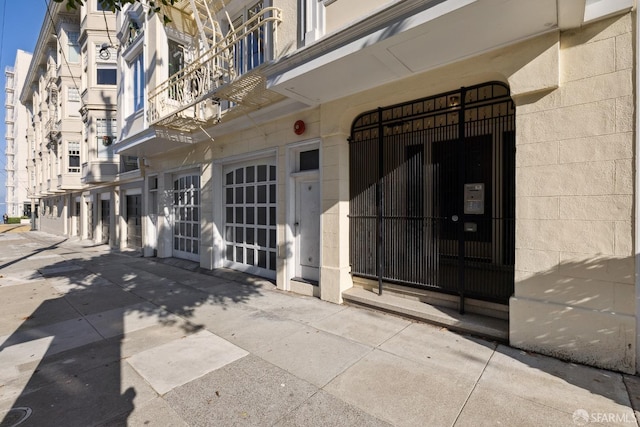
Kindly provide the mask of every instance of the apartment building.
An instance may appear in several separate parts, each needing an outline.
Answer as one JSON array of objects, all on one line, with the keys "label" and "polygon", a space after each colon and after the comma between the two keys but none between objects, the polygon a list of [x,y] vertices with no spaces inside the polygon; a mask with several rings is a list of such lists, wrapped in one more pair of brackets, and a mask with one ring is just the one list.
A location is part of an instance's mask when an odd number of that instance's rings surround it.
[{"label": "apartment building", "polygon": [[90,2],[76,10],[67,11],[63,4],[51,2],[48,7],[20,97],[30,114],[31,122],[27,131],[28,151],[27,168],[29,175],[28,187],[37,213],[36,228],[48,232],[109,243],[115,240],[115,216],[111,212],[108,187],[121,180],[136,180],[135,172],[127,175],[126,171],[137,169],[137,164],[132,166],[115,154],[113,146],[117,133],[117,53],[112,41],[116,34],[114,13],[103,11],[97,2]]},{"label": "apartment building", "polygon": [[29,117],[25,108],[20,102],[18,96],[23,87],[26,75],[31,59],[31,54],[21,50],[17,50],[14,66],[5,68],[5,136],[6,208],[6,212],[9,217],[31,216],[31,203],[27,189],[28,177],[26,168],[28,147],[25,143],[26,137],[27,124]]},{"label": "apartment building", "polygon": [[634,1],[546,0],[355,1],[351,0],[181,0],[155,14],[138,3],[125,6],[115,19],[99,11],[94,0],[72,17],[55,8],[54,22],[45,22],[36,50],[22,99],[33,114],[32,189],[39,203],[41,229],[103,242],[119,248],[140,248],[144,256],[192,259],[207,269],[225,267],[273,279],[279,288],[340,303],[363,290],[370,294],[394,292],[436,305],[498,318],[508,323],[508,340],[512,346],[624,372],[637,372],[639,306],[636,302],[636,134],[637,25]]}]

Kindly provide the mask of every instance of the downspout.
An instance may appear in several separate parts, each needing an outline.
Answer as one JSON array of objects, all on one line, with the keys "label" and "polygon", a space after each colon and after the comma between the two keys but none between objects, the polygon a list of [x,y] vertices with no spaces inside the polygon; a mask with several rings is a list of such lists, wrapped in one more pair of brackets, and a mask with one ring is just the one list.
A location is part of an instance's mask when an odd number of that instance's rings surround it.
[{"label": "downspout", "polygon": [[634,185],[634,231],[635,285],[635,297],[636,331],[635,348],[636,372],[640,371],[640,269],[640,164],[640,117],[639,110],[640,106],[638,92],[640,85],[640,57],[639,53],[640,39],[638,28],[640,28],[640,18],[636,7],[635,13],[634,44],[633,48],[634,56],[634,100],[635,106],[634,141],[635,145],[634,154],[634,164],[635,168]]}]

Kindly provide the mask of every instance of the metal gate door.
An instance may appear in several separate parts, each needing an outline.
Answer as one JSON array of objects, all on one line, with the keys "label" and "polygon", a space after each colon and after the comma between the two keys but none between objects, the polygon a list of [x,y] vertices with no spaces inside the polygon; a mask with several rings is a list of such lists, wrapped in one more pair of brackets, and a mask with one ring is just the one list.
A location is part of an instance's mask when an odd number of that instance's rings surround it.
[{"label": "metal gate door", "polygon": [[377,279],[381,290],[384,281],[460,295],[460,310],[464,312],[464,298],[469,297],[505,303],[513,292],[515,237],[515,109],[507,87],[500,83],[493,82],[364,113],[354,120],[350,142],[350,249],[352,275]]}]

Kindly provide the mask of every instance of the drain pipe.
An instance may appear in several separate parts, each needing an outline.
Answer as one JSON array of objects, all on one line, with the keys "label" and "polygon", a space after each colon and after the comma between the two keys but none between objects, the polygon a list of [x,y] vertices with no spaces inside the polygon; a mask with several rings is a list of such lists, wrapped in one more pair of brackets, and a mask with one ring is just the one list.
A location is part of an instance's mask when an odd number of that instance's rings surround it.
[{"label": "drain pipe", "polygon": [[634,245],[635,271],[635,299],[636,331],[636,372],[640,371],[640,267],[640,182],[640,116],[639,112],[640,106],[638,91],[640,87],[640,57],[639,53],[640,39],[639,33],[640,23],[640,18],[636,7],[635,14],[635,22],[634,29],[635,33],[634,54],[634,76],[635,130],[635,136],[634,140],[635,148],[634,152],[635,174],[634,178],[635,182],[634,197]]}]

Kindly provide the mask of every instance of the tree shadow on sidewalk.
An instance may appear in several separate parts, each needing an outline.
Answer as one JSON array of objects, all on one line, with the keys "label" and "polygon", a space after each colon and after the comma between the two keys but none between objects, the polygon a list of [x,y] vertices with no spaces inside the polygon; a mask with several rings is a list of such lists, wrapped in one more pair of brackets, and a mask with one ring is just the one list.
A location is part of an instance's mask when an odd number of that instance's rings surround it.
[{"label": "tree shadow on sidewalk", "polygon": [[[194,321],[199,309],[224,310],[261,294],[264,281],[223,271],[217,275],[208,275],[182,270],[153,261],[116,253],[88,254],[71,251],[66,251],[65,260],[42,267],[31,279],[47,278],[33,285],[29,283],[10,287],[16,300],[4,299],[6,314],[21,322],[14,332],[0,339],[0,414],[5,414],[0,427],[14,426],[19,417],[28,417],[23,425],[52,425],[84,426],[105,423],[112,425],[125,423],[137,404],[148,402],[159,395],[134,370],[125,360],[133,354],[194,333],[202,329],[203,325]],[[26,312],[19,298],[43,298],[37,295],[29,297],[33,292],[48,295],[34,310]],[[59,249],[59,243],[34,251],[40,253]],[[13,266],[26,257],[10,262]],[[244,282],[231,282],[232,277]]]}]

